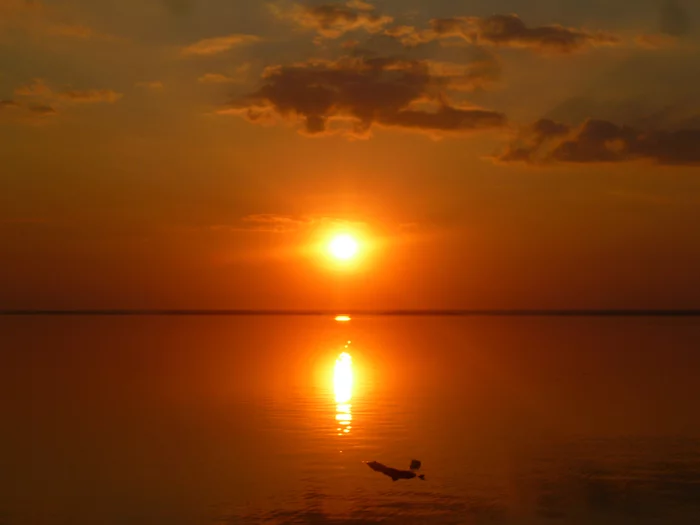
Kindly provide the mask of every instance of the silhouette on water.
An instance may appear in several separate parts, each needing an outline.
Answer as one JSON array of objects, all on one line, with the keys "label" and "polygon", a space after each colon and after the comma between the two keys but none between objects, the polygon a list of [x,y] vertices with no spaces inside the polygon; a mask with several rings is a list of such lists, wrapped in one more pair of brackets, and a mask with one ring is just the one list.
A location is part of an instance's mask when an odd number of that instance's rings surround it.
[{"label": "silhouette on water", "polygon": [[420,469],[421,465],[421,462],[417,460],[412,460],[410,466],[410,470],[402,470],[389,467],[376,461],[365,462],[373,470],[379,472],[389,477],[394,481],[401,479],[410,479],[417,477],[422,480],[426,480],[423,474],[417,474],[413,471]]}]

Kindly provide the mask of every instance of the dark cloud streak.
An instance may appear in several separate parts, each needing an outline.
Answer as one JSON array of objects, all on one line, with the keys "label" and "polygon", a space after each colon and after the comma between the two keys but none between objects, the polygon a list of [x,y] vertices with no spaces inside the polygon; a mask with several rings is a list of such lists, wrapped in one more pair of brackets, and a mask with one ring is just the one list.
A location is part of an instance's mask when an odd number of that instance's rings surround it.
[{"label": "dark cloud streak", "polygon": [[386,34],[395,38],[408,47],[443,39],[460,38],[475,45],[486,45],[498,47],[527,48],[540,52],[569,53],[582,50],[587,47],[606,45],[617,45],[622,41],[614,35],[603,32],[593,32],[556,25],[539,26],[531,28],[516,14],[494,15],[486,18],[476,17],[458,17],[431,19],[429,29],[421,30],[411,26],[398,26],[387,30]]},{"label": "dark cloud streak", "polygon": [[523,162],[531,164],[568,163],[582,164],[599,163],[615,163],[635,161],[649,161],[656,164],[671,166],[691,166],[700,165],[700,129],[691,128],[645,131],[625,125],[618,125],[607,120],[591,119],[578,127],[572,127],[549,120],[543,119],[532,125],[496,159],[500,162]]}]

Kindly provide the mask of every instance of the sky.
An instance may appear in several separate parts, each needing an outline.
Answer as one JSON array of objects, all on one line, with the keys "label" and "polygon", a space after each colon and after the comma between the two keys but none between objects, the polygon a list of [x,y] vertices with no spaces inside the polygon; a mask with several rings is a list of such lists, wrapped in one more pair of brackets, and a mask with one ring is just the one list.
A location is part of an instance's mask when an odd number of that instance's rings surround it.
[{"label": "sky", "polygon": [[[700,306],[700,76],[700,4],[689,0],[473,0],[390,0],[305,3],[221,0],[103,0],[0,0],[0,308],[684,308]],[[331,265],[317,249],[333,232],[356,232],[362,256],[347,269]]]}]

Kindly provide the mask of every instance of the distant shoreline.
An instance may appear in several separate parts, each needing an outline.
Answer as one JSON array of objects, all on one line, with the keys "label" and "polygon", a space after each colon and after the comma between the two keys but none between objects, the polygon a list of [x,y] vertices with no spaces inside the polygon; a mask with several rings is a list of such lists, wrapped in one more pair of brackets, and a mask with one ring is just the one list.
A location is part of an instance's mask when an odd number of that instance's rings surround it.
[{"label": "distant shoreline", "polygon": [[277,316],[334,317],[340,314],[359,317],[700,317],[700,309],[396,309],[374,310],[299,310],[259,309],[68,309],[64,310],[52,309],[9,309],[0,311],[0,316],[251,316]]}]

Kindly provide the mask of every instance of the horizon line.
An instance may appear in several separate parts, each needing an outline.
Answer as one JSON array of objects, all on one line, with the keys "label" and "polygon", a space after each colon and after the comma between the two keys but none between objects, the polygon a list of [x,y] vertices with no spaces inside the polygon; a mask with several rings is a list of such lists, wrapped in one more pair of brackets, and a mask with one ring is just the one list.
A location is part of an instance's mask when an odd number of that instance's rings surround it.
[{"label": "horizon line", "polygon": [[331,310],[327,309],[0,309],[0,316],[252,316],[286,316],[329,317],[342,316],[399,317],[403,316],[414,317],[696,317],[700,316],[700,309],[676,309],[624,308],[614,309],[578,308],[576,309],[351,309],[347,310],[335,309]]}]

